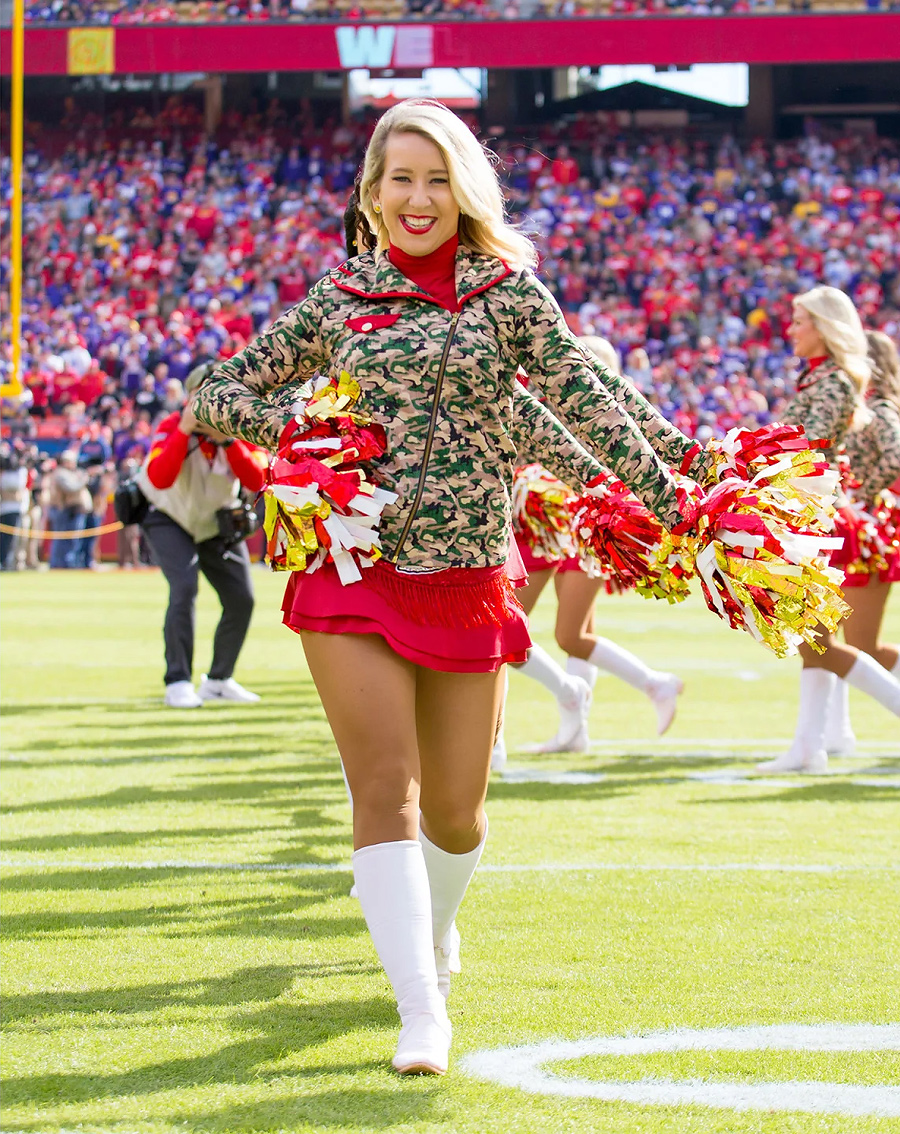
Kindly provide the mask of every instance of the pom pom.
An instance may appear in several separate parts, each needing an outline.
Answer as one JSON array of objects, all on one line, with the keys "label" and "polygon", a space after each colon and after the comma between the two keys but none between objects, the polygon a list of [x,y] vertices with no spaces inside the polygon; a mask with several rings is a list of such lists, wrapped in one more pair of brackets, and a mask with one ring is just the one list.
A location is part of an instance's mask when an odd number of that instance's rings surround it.
[{"label": "pom pom", "polygon": [[833,534],[837,475],[798,429],[777,424],[755,432],[736,430],[708,447],[719,480],[705,496],[695,483],[677,475],[679,505],[685,520],[669,533],[623,484],[609,473],[592,481],[576,506],[576,530],[584,548],[599,561],[601,571],[644,594],[674,602],[685,598],[692,577],[698,574],[707,605],[734,628],[744,629],[781,657],[795,652],[802,641],[821,651],[816,639],[822,627],[832,632],[849,610],[841,595],[842,573],[829,565],[829,555],[842,541]]},{"label": "pom pom", "polygon": [[576,499],[575,494],[562,482],[553,477],[540,464],[531,464],[516,470],[512,493],[513,522],[516,531],[536,557],[552,561],[559,561],[576,555],[576,544],[573,532],[571,506]]},{"label": "pom pom", "polygon": [[[610,473],[604,472],[589,482],[583,494],[575,503],[573,524],[584,558],[585,569],[589,575],[603,579],[608,593],[634,589],[646,597],[664,598],[671,603],[681,601],[688,595],[692,566],[692,554],[684,539],[666,530],[660,522],[622,482]],[[686,488],[682,487],[686,501],[688,496]]]},{"label": "pom pom", "polygon": [[361,579],[361,570],[381,557],[378,525],[384,506],[395,501],[397,495],[379,488],[369,481],[362,463],[383,454],[387,445],[383,428],[355,408],[361,389],[346,371],[336,380],[322,379],[301,388],[294,419],[281,435],[279,452],[270,469],[270,481],[265,490],[266,559],[273,570],[315,571],[323,562],[333,562],[344,585]]},{"label": "pom pom", "polygon": [[833,534],[838,474],[816,453],[801,430],[776,424],[756,432],[733,430],[720,442],[710,442],[709,450],[716,456],[720,481],[702,502],[698,524],[699,546],[695,562],[707,604],[733,627],[745,629],[781,657],[794,653],[801,641],[823,652],[816,639],[822,627],[831,632],[849,611],[841,593],[842,573],[829,565],[829,554],[842,543]]}]

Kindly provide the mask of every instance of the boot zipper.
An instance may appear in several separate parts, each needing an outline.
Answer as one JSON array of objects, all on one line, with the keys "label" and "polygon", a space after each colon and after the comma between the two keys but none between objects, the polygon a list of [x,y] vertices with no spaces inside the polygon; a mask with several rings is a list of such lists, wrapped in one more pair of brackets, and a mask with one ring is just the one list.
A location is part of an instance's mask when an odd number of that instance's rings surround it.
[{"label": "boot zipper", "polygon": [[427,469],[432,449],[445,371],[450,350],[455,334],[459,312],[454,312],[450,322],[450,327],[439,366],[428,431],[426,438],[420,475],[417,490],[405,524],[391,561],[397,563],[412,525],[417,514],[424,491]]}]

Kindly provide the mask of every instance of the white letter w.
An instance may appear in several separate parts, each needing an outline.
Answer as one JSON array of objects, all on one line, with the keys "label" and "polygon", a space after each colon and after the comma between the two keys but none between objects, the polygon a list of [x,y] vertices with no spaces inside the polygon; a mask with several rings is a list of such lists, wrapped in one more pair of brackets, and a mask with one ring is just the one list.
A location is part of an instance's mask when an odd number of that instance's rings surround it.
[{"label": "white letter w", "polygon": [[371,69],[385,69],[391,66],[396,30],[393,26],[380,26],[364,25],[359,27],[349,26],[341,26],[336,29],[336,38],[341,68],[346,69],[366,68]]}]

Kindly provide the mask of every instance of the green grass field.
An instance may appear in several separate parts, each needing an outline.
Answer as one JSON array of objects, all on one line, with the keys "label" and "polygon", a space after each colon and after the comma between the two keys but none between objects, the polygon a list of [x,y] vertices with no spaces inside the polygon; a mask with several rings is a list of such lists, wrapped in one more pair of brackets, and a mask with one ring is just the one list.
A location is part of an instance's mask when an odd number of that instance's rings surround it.
[{"label": "green grass field", "polygon": [[[592,715],[593,752],[581,756],[525,757],[514,748],[552,734],[555,706],[543,689],[513,674],[508,712],[509,769],[489,790],[490,843],[461,914],[464,972],[453,980],[454,1064],[446,1078],[402,1080],[387,1070],[398,1027],[392,999],[349,888],[349,811],[333,746],[295,638],[277,621],[282,580],[259,570],[257,614],[237,677],[265,698],[256,706],[177,712],[161,707],[163,581],[153,572],[2,576],[3,1132],[377,1132],[385,1134],[712,1134],[900,1132],[900,740],[895,719],[854,694],[853,713],[862,756],[836,762],[829,777],[753,781],[750,767],[788,743],[796,706],[798,662],[781,662],[692,602],[676,609],[629,597],[600,600],[599,630],[688,681],[678,719],[663,743],[654,739],[650,704],[611,678],[600,679]],[[216,603],[202,590],[196,674],[207,664]],[[536,611],[535,634],[551,650],[553,609],[549,598]],[[550,1041],[571,1041],[557,1049],[486,1054]],[[895,604],[888,628],[900,638],[900,611]]]}]

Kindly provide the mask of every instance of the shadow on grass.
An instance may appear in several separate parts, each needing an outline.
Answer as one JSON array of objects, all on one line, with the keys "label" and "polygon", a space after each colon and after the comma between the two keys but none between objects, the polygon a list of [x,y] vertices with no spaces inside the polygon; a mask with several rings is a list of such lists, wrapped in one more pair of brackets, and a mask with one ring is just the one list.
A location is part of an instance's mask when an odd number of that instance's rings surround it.
[{"label": "shadow on grass", "polygon": [[[349,975],[372,974],[378,971],[376,964],[360,960],[246,968],[224,976],[109,988],[93,988],[75,992],[45,992],[4,997],[5,1026],[40,1024],[44,1018],[56,1016],[94,1018],[94,1022],[106,1027],[115,1022],[110,1017],[126,1017],[179,1007],[198,1008],[232,1006],[277,1000],[299,983]],[[357,928],[361,934],[363,926],[360,918]],[[98,1014],[104,1014],[106,1018],[100,1022]]]},{"label": "shadow on grass", "polygon": [[[223,885],[223,872],[212,873],[199,867],[195,869],[142,869],[139,880],[130,885],[131,892],[146,890],[147,904],[138,907],[56,911],[43,909],[4,915],[2,932],[7,940],[46,939],[56,937],[87,939],[93,936],[152,929],[171,937],[244,937],[248,935],[289,940],[313,940],[358,935],[364,923],[356,911],[352,916],[324,916],[318,911],[324,904],[349,896],[350,872],[330,871],[321,874],[279,873],[265,876],[271,893],[261,896],[257,893],[208,898],[202,889],[198,897],[190,894],[180,901],[160,899],[160,884],[170,877],[183,886],[193,877],[194,884],[205,878],[211,891]],[[72,871],[70,890],[77,889],[115,893],[121,890],[119,871]],[[46,891],[43,874],[33,874],[32,889]],[[16,879],[20,890],[25,890],[21,877]],[[105,886],[97,886],[101,877]]]},{"label": "shadow on grass", "polygon": [[[336,1068],[272,1066],[290,1059],[297,1052],[317,1048],[335,1038],[363,1030],[397,1029],[396,1007],[388,997],[306,1002],[288,990],[294,980],[335,975],[332,968],[317,972],[318,966],[291,968],[242,970],[223,980],[122,990],[123,1008],[128,1012],[156,1010],[173,1001],[187,1006],[254,1003],[254,1008],[235,1012],[228,1020],[235,1032],[252,1032],[252,1036],[200,1055],[149,1063],[124,1072],[81,1074],[52,1073],[8,1078],[3,1081],[4,1106],[62,1106],[132,1097],[213,1084],[278,1084],[276,1089],[289,1090],[290,1080],[305,1080],[334,1072]],[[178,1121],[185,1129],[235,1128],[226,1124],[240,1111],[244,1125],[256,1129],[278,1129],[271,1125],[272,1100],[263,1103],[198,1115],[187,1109],[178,1110]],[[379,1093],[366,1106],[367,1091],[353,1091],[364,1111],[353,1114],[357,1123],[384,1125],[387,1092]],[[321,1098],[286,1097],[277,1104],[296,1118],[298,1107],[312,1106],[320,1123]],[[329,1104],[335,1121],[349,1119],[339,1095],[328,1091]],[[381,1065],[370,1060],[341,1064],[340,1071],[351,1075]],[[403,1098],[403,1110],[416,1107],[412,1099]],[[75,1007],[75,1012],[91,1012],[87,1004]],[[109,1016],[99,1021],[99,1027],[109,1026]],[[385,1043],[385,1062],[390,1056],[389,1042]],[[402,1116],[393,1114],[390,1125]],[[128,992],[133,1000],[124,1003]]]},{"label": "shadow on grass", "polygon": [[[295,779],[291,776],[272,778],[252,773],[244,775],[227,771],[205,774],[189,787],[159,787],[149,784],[122,787],[99,794],[52,799],[4,806],[1,813],[7,815],[93,809],[116,809],[139,805],[202,803],[213,805],[217,802],[288,808],[295,803],[300,792],[310,790],[314,783],[323,786],[335,785],[335,795],[340,780],[335,773],[311,782],[305,772],[301,774],[298,769]],[[310,808],[303,818],[324,823],[317,809]],[[329,772],[336,773],[337,760],[325,766]]]},{"label": "shadow on grass", "polygon": [[[768,785],[763,794],[753,795],[746,793],[729,795],[725,797],[694,800],[689,801],[690,806],[712,806],[721,805],[730,806],[777,803],[840,802],[858,803],[870,801],[898,801],[900,794],[897,787],[889,782],[882,784],[874,783],[867,779],[865,783],[854,782],[853,777],[866,773],[850,771],[828,780],[821,779],[811,783],[795,784],[786,784],[779,790]],[[753,784],[752,777],[748,777],[747,785]]]}]

